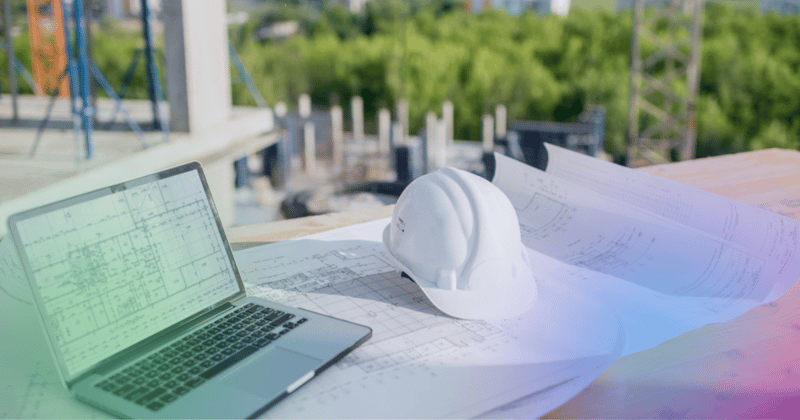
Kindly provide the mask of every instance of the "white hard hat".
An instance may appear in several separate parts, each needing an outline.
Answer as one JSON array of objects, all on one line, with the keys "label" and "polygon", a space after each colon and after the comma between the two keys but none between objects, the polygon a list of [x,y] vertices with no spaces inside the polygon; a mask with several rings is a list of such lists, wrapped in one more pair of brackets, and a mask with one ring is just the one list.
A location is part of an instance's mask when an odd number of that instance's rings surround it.
[{"label": "white hard hat", "polygon": [[394,210],[391,222],[383,231],[383,242],[394,264],[412,278],[434,305],[444,313],[454,317],[468,319],[494,319],[511,318],[522,314],[532,306],[537,294],[537,288],[527,252],[521,241],[518,219],[512,204],[502,191],[487,180],[465,171],[447,167],[416,179],[401,194]]}]

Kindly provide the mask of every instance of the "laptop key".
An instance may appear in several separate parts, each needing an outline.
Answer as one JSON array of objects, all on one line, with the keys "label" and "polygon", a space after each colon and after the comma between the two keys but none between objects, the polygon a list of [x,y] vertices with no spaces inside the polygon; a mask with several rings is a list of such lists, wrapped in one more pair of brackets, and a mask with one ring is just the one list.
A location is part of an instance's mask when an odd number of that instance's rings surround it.
[{"label": "laptop key", "polygon": [[191,388],[195,388],[205,382],[205,379],[197,377],[190,380],[185,383],[185,385],[191,387]]},{"label": "laptop key", "polygon": [[123,385],[115,391],[112,393],[118,396],[121,396],[128,393],[129,392],[134,389],[134,385],[130,383]]},{"label": "laptop key", "polygon": [[146,381],[147,380],[143,377],[137,377],[132,380],[132,382],[136,385],[141,385],[145,383]]},{"label": "laptop key", "polygon": [[137,404],[142,405],[146,404],[150,401],[156,398],[162,394],[167,391],[163,388],[156,388],[151,391],[134,402]]},{"label": "laptop key", "polygon": [[101,390],[102,389],[106,391],[111,392],[118,387],[117,386],[117,385],[111,382],[106,382],[105,384],[101,386]]},{"label": "laptop key", "polygon": [[153,388],[157,387],[160,383],[158,380],[153,380],[147,383],[147,385],[148,387]]},{"label": "laptop key", "polygon": [[166,403],[170,403],[175,401],[178,397],[176,395],[172,394],[166,394],[162,396],[161,396],[160,400]]},{"label": "laptop key", "polygon": [[199,375],[205,379],[209,379],[226,369],[232,365],[245,358],[258,350],[258,347],[248,346],[243,349],[237,352],[213,367],[212,367]]},{"label": "laptop key", "polygon": [[271,321],[279,317],[285,313],[281,311],[274,311],[268,315],[265,319],[269,321]]},{"label": "laptop key", "polygon": [[191,390],[188,388],[184,386],[181,386],[174,389],[173,392],[179,395],[184,395]]},{"label": "laptop key", "polygon": [[254,344],[259,347],[263,347],[271,343],[271,340],[264,338],[257,340]]},{"label": "laptop key", "polygon": [[157,401],[155,401],[147,405],[147,408],[153,411],[157,411],[162,408],[163,408],[165,404],[162,403]]},{"label": "laptop key", "polygon": [[178,382],[174,380],[169,380],[171,381],[167,381],[164,385],[164,387],[169,388],[175,388],[178,384]]},{"label": "laptop key", "polygon": [[290,314],[285,314],[279,318],[274,320],[270,325],[275,326],[277,327],[290,319],[294,317],[294,315]]},{"label": "laptop key", "polygon": [[124,396],[125,399],[128,400],[136,401],[137,400],[148,393],[150,389],[146,387],[140,387]]},{"label": "laptop key", "polygon": [[158,379],[162,381],[166,381],[170,379],[172,376],[173,375],[169,372],[166,372],[159,376]]},{"label": "laptop key", "polygon": [[202,367],[198,366],[193,366],[189,371],[190,374],[198,374],[203,371]]}]

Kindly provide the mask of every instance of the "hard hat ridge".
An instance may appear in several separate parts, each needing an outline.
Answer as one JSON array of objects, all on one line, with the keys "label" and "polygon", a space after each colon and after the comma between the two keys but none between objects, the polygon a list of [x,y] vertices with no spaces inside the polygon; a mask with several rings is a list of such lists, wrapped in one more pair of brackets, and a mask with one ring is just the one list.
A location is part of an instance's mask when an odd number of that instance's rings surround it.
[{"label": "hard hat ridge", "polygon": [[468,172],[451,168],[442,168],[411,183],[401,195],[395,208],[391,222],[384,231],[383,240],[390,257],[397,266],[414,280],[435,306],[451,316],[470,319],[506,318],[521,314],[531,306],[536,295],[536,288],[526,249],[521,242],[516,212],[507,197],[495,186],[488,181]]}]

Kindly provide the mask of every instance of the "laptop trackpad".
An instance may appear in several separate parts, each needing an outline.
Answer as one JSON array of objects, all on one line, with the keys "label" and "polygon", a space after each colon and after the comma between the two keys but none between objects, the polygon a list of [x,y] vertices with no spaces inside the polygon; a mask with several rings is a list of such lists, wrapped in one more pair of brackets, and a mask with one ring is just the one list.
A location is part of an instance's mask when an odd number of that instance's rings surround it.
[{"label": "laptop trackpad", "polygon": [[321,360],[290,351],[279,347],[274,347],[256,359],[235,368],[235,371],[225,377],[224,381],[230,386],[242,391],[269,399],[273,399],[281,394],[293,383],[319,366]]}]

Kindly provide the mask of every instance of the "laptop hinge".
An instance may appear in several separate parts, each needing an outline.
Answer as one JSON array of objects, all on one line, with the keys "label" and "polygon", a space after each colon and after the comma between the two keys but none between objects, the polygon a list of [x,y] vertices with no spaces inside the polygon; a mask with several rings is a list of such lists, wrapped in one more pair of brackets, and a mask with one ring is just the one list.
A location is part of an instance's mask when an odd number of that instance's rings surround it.
[{"label": "laptop hinge", "polygon": [[209,319],[217,316],[221,313],[229,310],[235,306],[231,302],[239,299],[233,299],[211,310],[203,311],[136,344],[110,357],[68,383],[68,387],[78,382],[91,375],[96,374],[103,375],[175,339],[183,334],[187,331],[203,323]]}]

